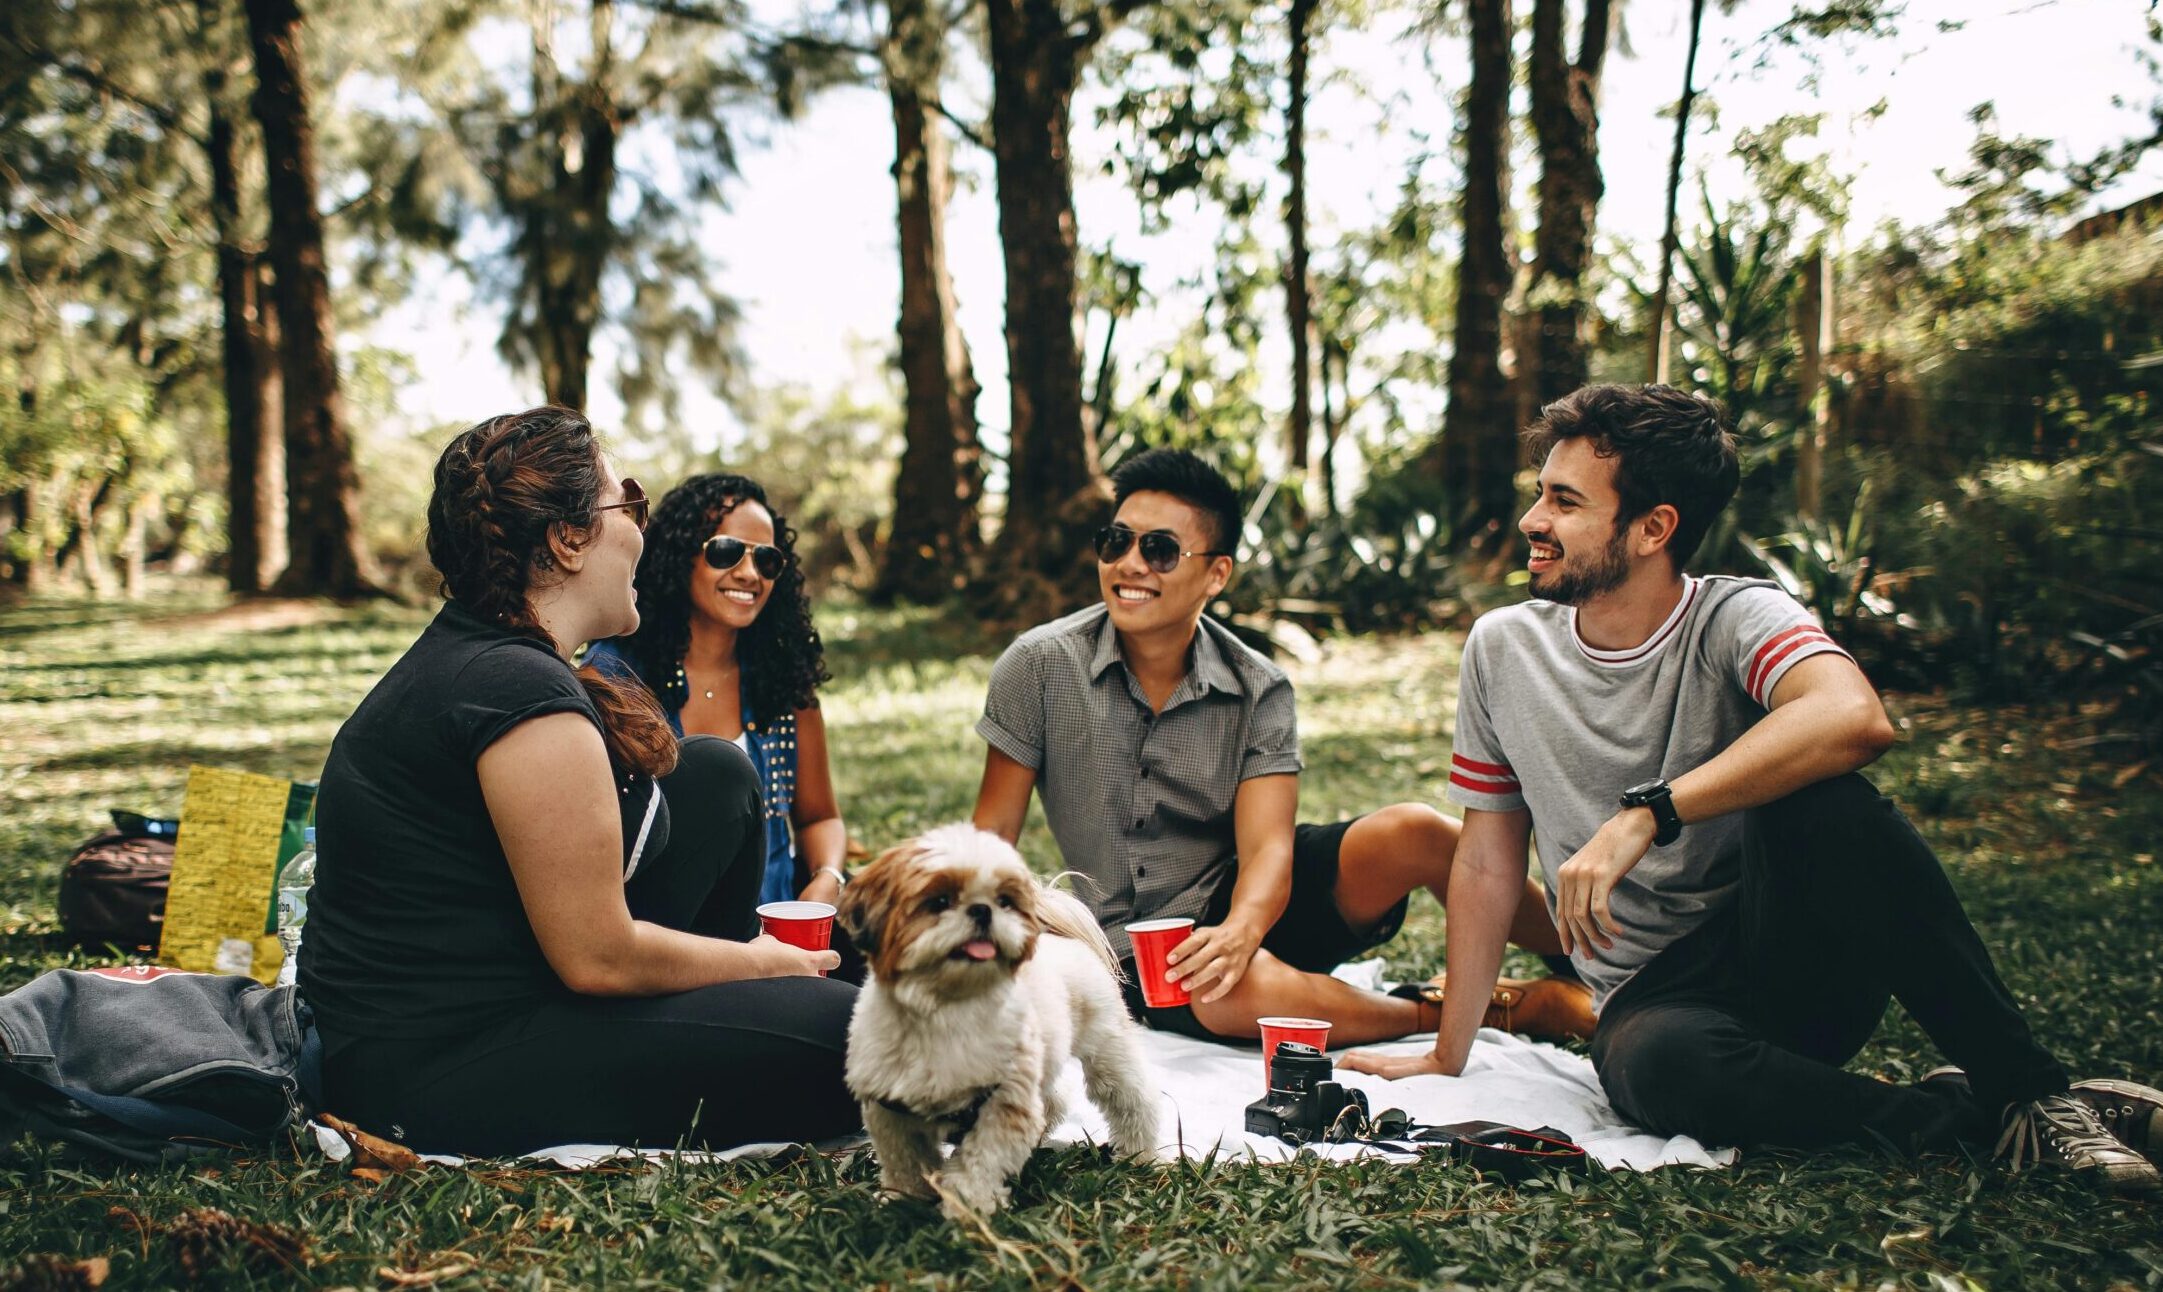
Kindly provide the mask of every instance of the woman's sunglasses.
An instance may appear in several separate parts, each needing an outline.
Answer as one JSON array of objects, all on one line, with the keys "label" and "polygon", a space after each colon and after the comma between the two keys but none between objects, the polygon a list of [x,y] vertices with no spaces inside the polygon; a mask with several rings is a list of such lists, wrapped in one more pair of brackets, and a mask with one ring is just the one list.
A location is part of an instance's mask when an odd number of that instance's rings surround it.
[{"label": "woman's sunglasses", "polygon": [[634,479],[626,478],[622,482],[624,497],[619,503],[597,506],[594,511],[599,512],[618,509],[626,509],[630,520],[642,534],[647,528],[650,518],[651,504],[642,487]]},{"label": "woman's sunglasses", "polygon": [[1119,560],[1138,542],[1141,556],[1150,569],[1159,574],[1170,574],[1184,558],[1199,556],[1204,557],[1231,556],[1230,552],[1214,551],[1184,551],[1176,534],[1168,530],[1156,530],[1140,533],[1122,525],[1115,524],[1098,529],[1094,539],[1094,547],[1100,561],[1108,565]]},{"label": "woman's sunglasses", "polygon": [[776,579],[786,566],[786,555],[780,548],[764,544],[751,544],[735,537],[715,536],[706,541],[703,548],[703,557],[707,565],[718,571],[727,571],[735,568],[749,552],[755,570],[760,577],[769,581]]}]

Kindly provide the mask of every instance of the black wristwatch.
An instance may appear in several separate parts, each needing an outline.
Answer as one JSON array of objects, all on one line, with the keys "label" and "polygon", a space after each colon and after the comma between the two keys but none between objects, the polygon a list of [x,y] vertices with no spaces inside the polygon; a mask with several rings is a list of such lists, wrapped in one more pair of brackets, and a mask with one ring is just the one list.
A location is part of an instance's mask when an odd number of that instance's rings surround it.
[{"label": "black wristwatch", "polygon": [[1655,845],[1664,846],[1675,841],[1680,835],[1683,825],[1672,803],[1670,784],[1663,779],[1656,779],[1624,790],[1619,803],[1624,808],[1647,808],[1652,812],[1656,823]]}]

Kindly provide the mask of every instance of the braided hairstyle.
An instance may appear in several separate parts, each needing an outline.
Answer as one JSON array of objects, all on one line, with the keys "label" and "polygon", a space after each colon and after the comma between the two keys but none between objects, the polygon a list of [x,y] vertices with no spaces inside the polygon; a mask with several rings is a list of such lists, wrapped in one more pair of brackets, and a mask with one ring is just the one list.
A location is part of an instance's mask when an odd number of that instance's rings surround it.
[{"label": "braided hairstyle", "polygon": [[773,518],[775,542],[787,559],[758,618],[737,638],[737,654],[750,704],[761,728],[782,714],[816,706],[816,688],[832,679],[823,664],[823,643],[812,621],[805,579],[795,546],[797,534],[757,482],[738,474],[695,475],[670,491],[657,506],[636,574],[641,626],[623,642],[641,675],[662,680],[659,686],[670,703],[680,705],[688,696],[679,668],[690,644],[690,581],[704,567],[701,549],[726,515],[747,502],[758,503]]},{"label": "braided hairstyle", "polygon": [[[534,615],[528,591],[555,568],[548,540],[552,530],[573,547],[584,544],[601,518],[596,509],[605,480],[601,452],[590,425],[580,413],[564,407],[547,406],[484,420],[456,436],[437,461],[428,512],[427,551],[441,578],[442,592],[482,618],[540,642],[556,653],[561,648]],[[657,777],[674,769],[677,741],[652,696],[642,688],[616,681],[589,667],[578,671],[579,680],[595,706],[610,758],[618,765]]]}]

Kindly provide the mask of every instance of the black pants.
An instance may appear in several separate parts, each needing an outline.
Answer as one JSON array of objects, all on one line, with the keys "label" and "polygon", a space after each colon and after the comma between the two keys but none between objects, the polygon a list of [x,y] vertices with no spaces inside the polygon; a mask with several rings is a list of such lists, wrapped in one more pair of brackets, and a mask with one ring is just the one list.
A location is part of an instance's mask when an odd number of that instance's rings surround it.
[{"label": "black pants", "polygon": [[[794,977],[723,983],[673,995],[647,998],[582,998],[567,991],[516,1017],[460,1038],[398,1041],[325,1036],[325,1106],[362,1126],[425,1151],[502,1156],[565,1143],[730,1146],[749,1142],[811,1140],[847,1133],[860,1126],[859,1109],[842,1082],[843,1056],[856,989],[834,979]],[[741,942],[757,934],[755,908],[765,861],[765,837],[755,775],[739,748],[711,736],[685,740],[678,769],[662,782],[672,821],[667,845],[641,865],[625,888],[633,918]]]},{"label": "black pants", "polygon": [[[1655,1133],[1690,1135],[1710,1143],[1811,1148],[1848,1142],[1878,1142],[1911,1152],[1987,1137],[2004,1105],[2065,1091],[2066,1071],[2034,1039],[1929,847],[1895,806],[1857,773],[1808,787],[1747,814],[1740,895],[1727,913],[1665,950],[1605,1003],[1591,1055],[1616,1109]],[[1969,1072],[1973,1095],[1893,1085],[1842,1070],[1876,1030],[1890,999],[1898,999],[1950,1062]]]}]

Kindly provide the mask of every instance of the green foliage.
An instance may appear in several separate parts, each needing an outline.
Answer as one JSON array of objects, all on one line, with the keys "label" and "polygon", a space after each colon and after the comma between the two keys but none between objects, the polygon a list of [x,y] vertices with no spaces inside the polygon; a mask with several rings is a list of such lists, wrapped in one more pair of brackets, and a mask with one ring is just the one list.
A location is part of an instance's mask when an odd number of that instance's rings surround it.
[{"label": "green foliage", "polygon": [[62,8],[19,7],[0,19],[0,284],[0,441],[0,494],[16,493],[29,516],[9,515],[4,550],[19,575],[65,556],[83,579],[104,588],[107,564],[124,554],[219,545],[215,503],[208,491],[223,475],[213,454],[218,353],[215,297],[207,292],[212,240],[203,220],[202,156],[188,122],[171,107],[150,68],[176,63],[192,72],[189,24],[127,0],[89,0]]},{"label": "green foliage", "polygon": [[[175,1252],[136,1229],[204,1205],[309,1234],[310,1265],[278,1286],[354,1287],[434,1272],[434,1286],[654,1286],[1286,1289],[1469,1286],[2143,1287],[2163,1270],[2152,1204],[2111,1201],[2042,1171],[2016,1177],[1963,1156],[1901,1161],[1858,1150],[1811,1155],[1750,1152],[1734,1170],[1603,1174],[1505,1189],[1447,1167],[1257,1165],[1226,1156],[1149,1170],[1110,1164],[1086,1148],[1041,1151],[1021,1176],[1013,1207],[983,1230],[949,1225],[918,1204],[878,1202],[869,1154],[564,1173],[499,1163],[361,1181],[307,1149],[229,1155],[210,1166],[150,1169],[75,1159],[25,1140],[0,1158],[0,1264],[41,1252],[110,1259],[112,1292],[185,1283]],[[51,967],[104,961],[49,945],[57,861],[113,806],[176,810],[189,761],[312,777],[339,722],[420,630],[427,613],[390,607],[250,606],[187,587],[139,607],[39,598],[0,612],[0,726],[17,774],[0,781],[0,990]],[[2163,969],[2153,929],[2163,922],[2163,793],[2063,745],[2077,724],[2044,706],[1900,713],[1908,738],[1877,772],[1938,848],[2012,991],[2077,1076],[2163,1071],[2163,1021],[2153,987]],[[971,729],[998,641],[951,615],[873,612],[835,600],[820,608],[837,680],[825,696],[843,808],[855,835],[875,848],[967,813],[984,754]],[[1439,801],[1447,771],[1459,638],[1440,632],[1416,638],[1346,640],[1294,671],[1301,697],[1303,817],[1327,821],[1400,799]],[[1939,1060],[1914,1024],[1897,1010],[1855,1068],[1908,1081]],[[1406,933],[1384,951],[1397,975],[1431,973],[1443,956],[1442,923],[1430,898],[1415,896]],[[1057,864],[1050,836],[1034,818],[1022,842],[1040,868]]]},{"label": "green foliage", "polygon": [[759,391],[746,403],[744,439],[713,454],[692,458],[679,466],[658,460],[652,479],[674,481],[699,471],[735,471],[759,480],[799,534],[799,552],[813,585],[868,586],[876,573],[875,553],[891,520],[894,481],[902,443],[902,413],[891,367],[876,370],[885,385],[860,377],[858,384],[874,393],[842,387],[822,397],[796,386]]}]

